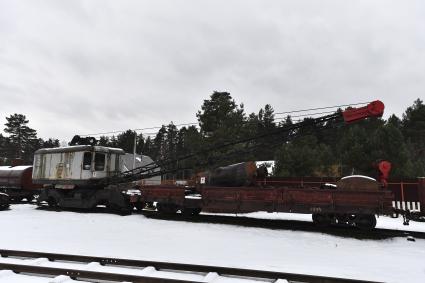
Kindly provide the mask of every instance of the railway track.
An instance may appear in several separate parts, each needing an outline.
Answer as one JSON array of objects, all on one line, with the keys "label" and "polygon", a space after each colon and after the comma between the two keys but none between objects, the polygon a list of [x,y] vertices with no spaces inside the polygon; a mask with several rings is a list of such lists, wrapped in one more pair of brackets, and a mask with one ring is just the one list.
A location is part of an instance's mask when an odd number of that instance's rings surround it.
[{"label": "railway track", "polygon": [[117,282],[166,283],[237,282],[273,282],[277,283],[292,282],[319,283],[378,283],[373,281],[340,278],[312,275],[234,268],[216,266],[198,265],[164,262],[88,256],[11,250],[0,250],[0,271],[9,270],[19,274],[26,274],[41,277],[67,276],[74,280],[88,280],[88,282]]}]

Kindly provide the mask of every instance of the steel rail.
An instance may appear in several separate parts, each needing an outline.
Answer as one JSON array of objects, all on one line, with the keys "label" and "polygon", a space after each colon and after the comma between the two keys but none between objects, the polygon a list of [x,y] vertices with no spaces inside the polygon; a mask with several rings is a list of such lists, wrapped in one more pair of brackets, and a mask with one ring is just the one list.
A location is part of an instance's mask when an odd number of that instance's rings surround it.
[{"label": "steel rail", "polygon": [[11,270],[16,273],[26,273],[42,275],[46,276],[47,275],[54,276],[65,275],[70,277],[74,279],[85,279],[102,280],[111,282],[122,282],[145,283],[203,283],[200,281],[184,280],[154,277],[133,275],[106,272],[88,271],[76,269],[49,267],[16,264],[0,263],[0,269],[7,270]]},{"label": "steel rail", "polygon": [[[200,265],[142,260],[125,259],[105,257],[90,256],[37,252],[13,250],[0,249],[0,256],[5,257],[42,258],[46,258],[52,261],[85,262],[98,262],[102,265],[108,265],[126,267],[145,267],[152,266],[158,270],[165,270],[204,273],[215,272],[223,276],[235,276],[253,278],[271,279],[273,280],[284,279],[295,282],[318,283],[379,283],[373,281],[312,275],[271,271],[225,267],[220,266]],[[95,278],[89,276],[107,276],[100,272],[73,270],[32,266],[27,266],[28,270],[31,270],[36,273],[41,272],[47,272],[44,274],[59,275],[67,275],[73,277],[78,277],[92,279],[102,279],[99,277]],[[169,281],[158,281],[159,279],[152,277],[138,277],[122,279],[125,275],[113,274],[108,280],[115,277],[119,281],[144,282],[150,283],[187,282],[197,282],[192,281],[161,279]],[[23,271],[24,267],[22,265],[4,264],[0,263],[0,269],[9,269],[18,272],[31,272],[29,271]],[[81,275],[74,275],[76,271]],[[69,273],[60,273],[64,271]],[[153,280],[151,281],[142,281],[144,280]]]}]

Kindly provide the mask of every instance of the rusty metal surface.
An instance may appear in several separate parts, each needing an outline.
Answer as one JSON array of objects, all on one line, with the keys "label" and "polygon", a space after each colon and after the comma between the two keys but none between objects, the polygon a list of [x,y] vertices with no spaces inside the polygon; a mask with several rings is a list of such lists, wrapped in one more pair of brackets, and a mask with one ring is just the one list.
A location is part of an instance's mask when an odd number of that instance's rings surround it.
[{"label": "rusty metal surface", "polygon": [[375,180],[361,176],[351,176],[343,178],[336,182],[337,189],[356,191],[361,190],[375,191],[379,191],[382,187],[380,183]]},{"label": "rusty metal surface", "polygon": [[307,188],[279,187],[275,188],[249,187],[219,187],[205,186],[200,189],[200,198],[195,200],[189,199],[185,194],[185,189],[177,186],[147,186],[141,188],[141,196],[138,201],[176,204],[183,207],[187,204],[191,207],[202,207],[203,211],[219,213],[243,213],[260,211],[277,212],[312,213],[353,213],[376,214],[391,214],[393,211],[392,203],[394,196],[390,190],[346,190],[322,189],[313,187]]},{"label": "rusty metal surface", "polygon": [[408,179],[406,180],[390,180],[388,183],[388,189],[392,191],[394,194],[394,201],[409,202],[415,202],[419,201],[418,179]]},{"label": "rusty metal surface", "polygon": [[[178,263],[137,260],[74,255],[36,252],[9,250],[0,250],[1,256],[9,256],[35,258],[47,258],[50,260],[59,260],[77,262],[98,262],[104,265],[112,265],[128,267],[143,267],[152,266],[159,270],[168,270],[192,272],[201,272],[206,273],[211,272],[215,272],[221,275],[236,276],[271,279],[273,280],[282,279],[297,282],[320,283],[378,283],[370,281],[322,276],[300,274],[292,273],[245,269],[216,266],[198,265]],[[157,283],[197,282],[191,281],[135,276],[118,274],[73,270],[32,266],[23,267],[22,265],[4,264],[0,264],[0,269],[8,269],[20,272],[47,272],[43,274],[58,275],[67,275],[73,277],[100,279],[104,279],[112,281],[123,281]],[[65,274],[62,272],[71,272]],[[143,281],[145,280],[154,280],[152,281]],[[108,278],[104,276],[111,276]]]},{"label": "rusty metal surface", "polygon": [[424,213],[425,203],[425,177],[420,177],[422,178],[418,178],[418,187],[419,201],[421,205],[421,212]]},{"label": "rusty metal surface", "polygon": [[393,197],[390,191],[355,191],[312,189],[280,188],[233,188],[211,187],[204,187],[202,191],[203,210],[213,212],[230,212],[235,213],[260,211],[279,212],[311,213],[324,212],[359,213],[366,213],[387,214],[392,212],[392,203]]},{"label": "rusty metal surface", "polygon": [[[413,211],[424,210],[425,206],[424,197],[421,202],[420,193],[421,187],[418,181],[421,178],[393,178],[388,180],[388,190],[392,192],[393,196],[394,207],[401,209],[404,207]],[[269,177],[260,183],[270,187],[284,187],[303,188],[320,187],[326,183],[335,184],[339,178],[335,177]]]},{"label": "rusty metal surface", "polygon": [[184,187],[175,186],[171,185],[161,185],[157,186],[153,185],[151,186],[146,186],[141,188],[141,195],[138,201],[147,202],[153,202],[170,203],[179,205],[183,205],[185,200],[185,191],[186,191]]},{"label": "rusty metal surface", "polygon": [[247,161],[249,162],[244,162],[221,167],[219,167],[211,171],[208,171],[197,174],[198,184],[201,177],[205,178],[205,184],[212,186],[223,186],[236,187],[254,185],[257,175],[257,167],[254,161]]}]

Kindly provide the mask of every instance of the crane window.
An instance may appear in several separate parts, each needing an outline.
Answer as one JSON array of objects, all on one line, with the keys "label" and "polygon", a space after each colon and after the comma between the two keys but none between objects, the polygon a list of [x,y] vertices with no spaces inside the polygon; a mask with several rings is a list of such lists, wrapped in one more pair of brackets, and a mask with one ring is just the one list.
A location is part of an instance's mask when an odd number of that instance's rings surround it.
[{"label": "crane window", "polygon": [[92,156],[91,152],[84,152],[83,161],[83,170],[90,170],[91,168],[91,164]]},{"label": "crane window", "polygon": [[103,153],[95,153],[95,171],[103,171],[105,167],[105,154]]}]

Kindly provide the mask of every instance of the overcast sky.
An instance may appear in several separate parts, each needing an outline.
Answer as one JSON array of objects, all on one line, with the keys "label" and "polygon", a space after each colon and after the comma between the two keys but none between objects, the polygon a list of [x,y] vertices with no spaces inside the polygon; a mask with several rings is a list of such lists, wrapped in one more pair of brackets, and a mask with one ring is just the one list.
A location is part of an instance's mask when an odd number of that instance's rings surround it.
[{"label": "overcast sky", "polygon": [[243,102],[247,112],[257,111],[268,102],[277,111],[282,111],[360,102],[381,99],[386,105],[387,117],[391,112],[400,115],[417,98],[425,98],[425,1],[340,1],[263,1],[203,1],[197,0],[171,1],[107,1],[103,0],[77,1],[38,1],[0,0],[0,121],[4,125],[6,116],[15,113],[25,114],[41,138],[55,137],[65,141],[78,134],[155,126],[173,121],[177,124],[196,121],[195,113],[214,90],[230,92],[238,103]]}]

